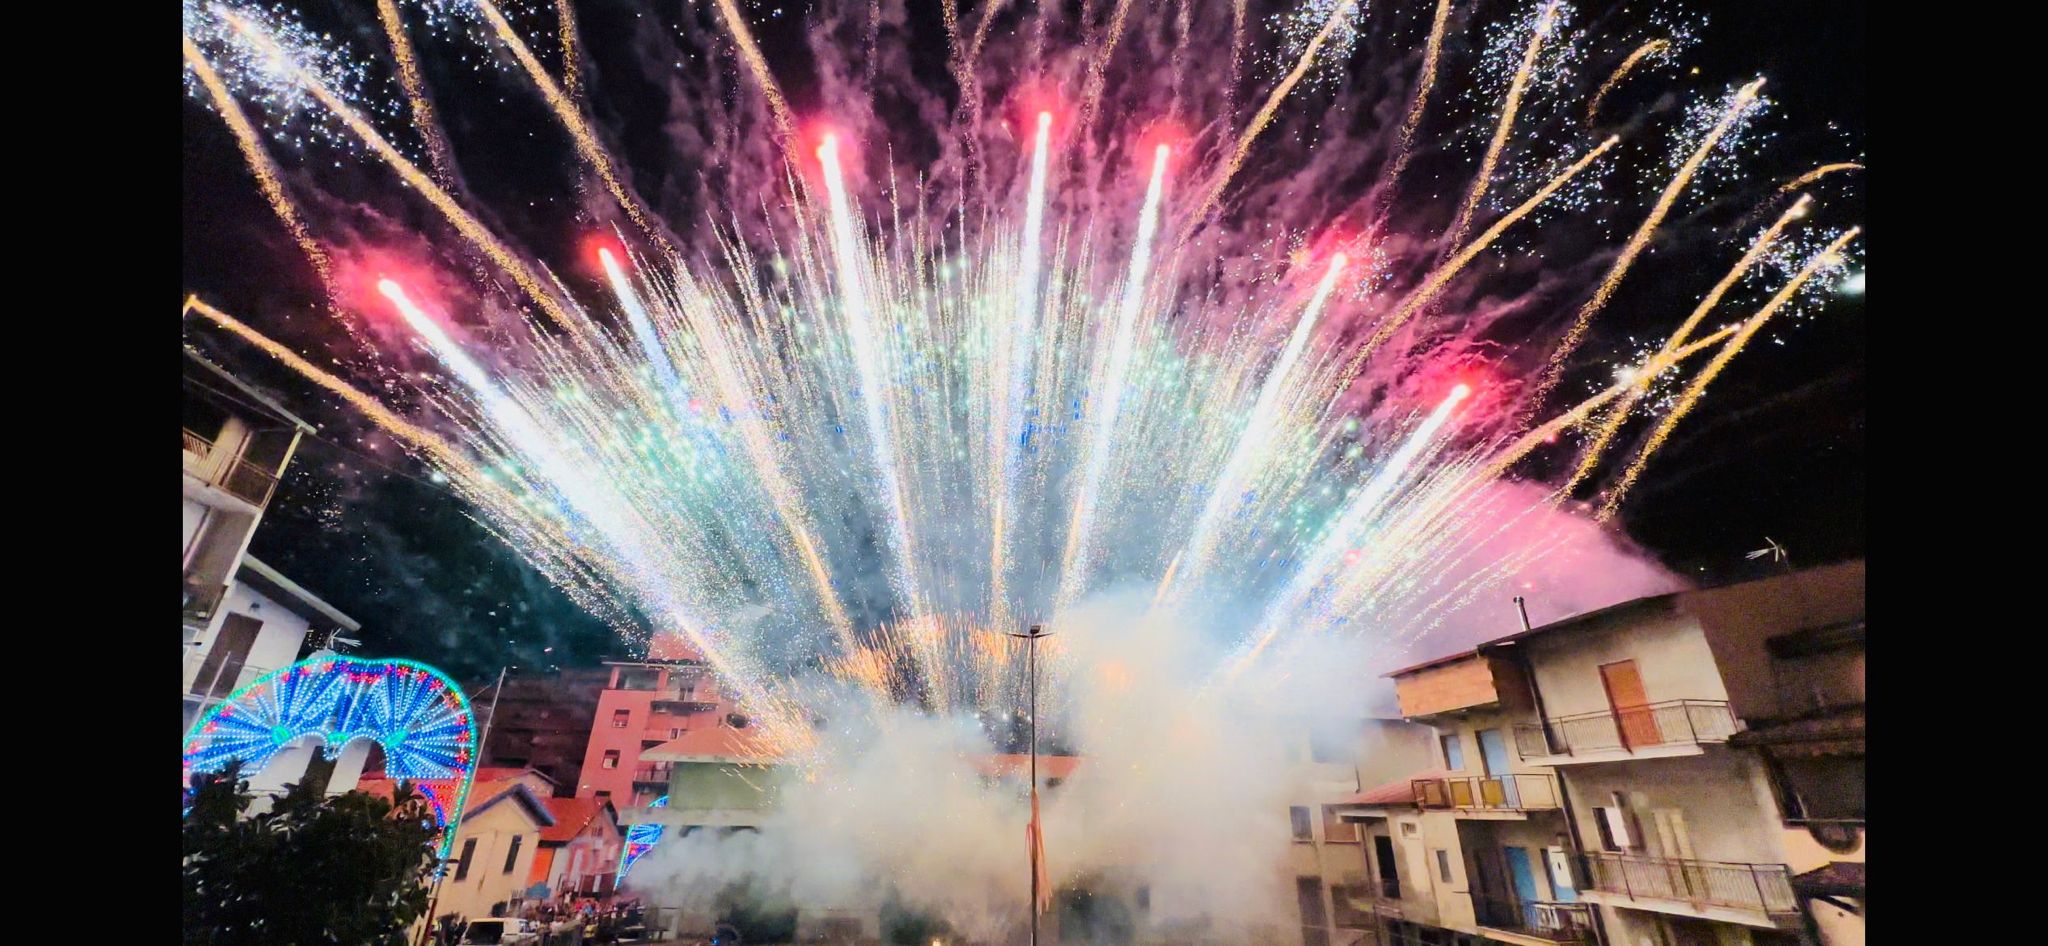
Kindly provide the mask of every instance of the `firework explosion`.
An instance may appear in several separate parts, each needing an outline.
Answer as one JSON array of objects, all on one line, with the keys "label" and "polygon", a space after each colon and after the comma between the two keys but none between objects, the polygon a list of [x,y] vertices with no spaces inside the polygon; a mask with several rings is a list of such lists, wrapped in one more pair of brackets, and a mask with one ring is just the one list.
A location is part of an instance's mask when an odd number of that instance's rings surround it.
[{"label": "firework explosion", "polygon": [[[647,644],[702,654],[782,751],[813,751],[819,687],[944,718],[1008,713],[1021,702],[1023,655],[1002,634],[1047,624],[1049,727],[1085,714],[1091,688],[1128,689],[1128,672],[1083,639],[1107,595],[1128,621],[1221,645],[1177,679],[1188,692],[1276,693],[1323,641],[1398,649],[1566,541],[1562,522],[1607,515],[1715,374],[1770,320],[1811,308],[1852,251],[1857,230],[1814,226],[1802,187],[1852,163],[1829,164],[1770,192],[1769,225],[1719,235],[1725,278],[1671,297],[1668,330],[1586,387],[1578,351],[1641,254],[1740,177],[1743,155],[1762,146],[1763,79],[1700,95],[1678,115],[1620,117],[1630,86],[1652,83],[1691,41],[1690,26],[1603,38],[1561,2],[1482,11],[1452,5],[1382,15],[1353,0],[1317,0],[1271,15],[1265,44],[1243,1],[1202,20],[1130,9],[945,8],[945,78],[911,68],[900,4],[819,5],[806,32],[819,110],[786,93],[736,0],[686,10],[680,29],[641,42],[674,52],[675,140],[697,182],[641,189],[596,122],[571,10],[499,8],[484,0],[380,1],[381,60],[304,26],[288,10],[186,3],[187,86],[227,121],[267,200],[314,262],[340,322],[378,354],[366,382],[337,376],[203,302],[190,308],[351,403],[445,477],[497,533],[585,606]],[[421,68],[415,33],[542,103],[584,173],[591,260],[555,260],[567,278],[499,232],[469,194]],[[364,252],[360,240],[323,242],[271,151],[335,150],[393,173],[460,243]],[[1528,479],[1529,459],[1579,446],[1570,477],[1548,487]],[[1607,473],[1596,514],[1571,498]],[[1369,45],[1399,68],[1358,69]]]}]

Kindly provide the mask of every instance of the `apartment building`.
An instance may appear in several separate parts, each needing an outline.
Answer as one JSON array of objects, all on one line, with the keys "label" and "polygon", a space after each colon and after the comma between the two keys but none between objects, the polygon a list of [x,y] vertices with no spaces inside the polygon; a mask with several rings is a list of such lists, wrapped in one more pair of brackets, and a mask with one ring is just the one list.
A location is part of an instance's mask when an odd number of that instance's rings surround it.
[{"label": "apartment building", "polygon": [[599,695],[573,796],[609,800],[629,823],[643,820],[634,815],[669,793],[670,763],[645,758],[643,753],[694,731],[713,727],[731,714],[722,711],[717,683],[699,658],[687,657],[604,662],[609,674]]},{"label": "apartment building", "polygon": [[184,644],[217,630],[221,622],[222,604],[257,526],[302,435],[314,429],[254,387],[188,350],[184,355],[181,396],[182,426]]},{"label": "apartment building", "polygon": [[1514,664],[1467,651],[1392,672],[1403,719],[1428,734],[1427,765],[1370,788],[1337,807],[1341,818],[1360,824],[1369,883],[1352,907],[1386,946],[1593,943],[1598,939],[1592,908],[1580,899],[1572,862],[1577,851],[1561,785],[1552,769],[1525,761],[1513,748],[1513,727],[1536,719],[1534,696],[1525,676]]},{"label": "apartment building", "polygon": [[[1476,648],[1479,656],[1518,668],[1528,680],[1537,721],[1514,724],[1514,750],[1523,764],[1554,770],[1564,791],[1563,807],[1581,844],[1579,898],[1598,907],[1607,942],[1619,946],[1760,946],[1813,941],[1822,935],[1795,881],[1792,859],[1820,860],[1788,825],[1784,798],[1818,811],[1853,814],[1855,859],[1828,859],[1807,882],[1808,893],[1861,908],[1861,626],[1864,614],[1862,561],[1730,585],[1637,599],[1497,640]],[[1797,679],[1834,681],[1856,705],[1822,706],[1816,715],[1776,683]],[[1833,742],[1825,765],[1786,764],[1795,743]],[[1804,658],[1813,674],[1796,676]]]},{"label": "apartment building", "polygon": [[1294,761],[1290,783],[1295,802],[1288,807],[1293,846],[1287,865],[1300,919],[1299,937],[1304,946],[1369,946],[1382,940],[1371,909],[1376,896],[1370,862],[1375,849],[1370,824],[1345,814],[1361,796],[1360,787],[1405,777],[1429,765],[1431,746],[1428,729],[1399,721],[1375,719],[1338,728],[1310,727],[1305,737],[1289,748]]}]

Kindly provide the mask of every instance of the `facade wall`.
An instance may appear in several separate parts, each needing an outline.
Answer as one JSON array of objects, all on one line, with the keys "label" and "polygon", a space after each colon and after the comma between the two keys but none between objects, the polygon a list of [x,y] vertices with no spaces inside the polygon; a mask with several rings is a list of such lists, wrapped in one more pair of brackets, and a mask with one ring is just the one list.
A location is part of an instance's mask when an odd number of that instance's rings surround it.
[{"label": "facade wall", "polygon": [[[1860,560],[1837,565],[1798,571],[1754,582],[1682,595],[1683,607],[1694,616],[1728,685],[1729,699],[1737,715],[1746,719],[1793,715],[1779,705],[1769,656],[1762,643],[1769,637],[1862,619],[1865,614],[1865,564]],[[1854,671],[1860,682],[1860,659]]]},{"label": "facade wall", "polygon": [[1678,610],[1658,610],[1589,621],[1587,625],[1524,642],[1547,715],[1551,718],[1612,711],[1599,667],[1624,660],[1634,660],[1650,704],[1679,699],[1723,701],[1729,698],[1711,650],[1694,617]]},{"label": "facade wall", "polygon": [[[472,918],[489,916],[493,904],[508,903],[525,891],[539,844],[540,825],[519,801],[507,799],[476,815],[464,816],[450,855],[460,857],[469,839],[477,842],[471,853],[468,871],[462,879],[456,879],[454,866],[442,883],[435,911],[436,916],[453,913]],[[504,865],[515,838],[519,839],[519,849],[509,872]]]},{"label": "facade wall", "polygon": [[[1703,755],[1569,766],[1566,777],[1582,835],[1591,851],[1600,848],[1592,807],[1613,805],[1612,794],[1619,791],[1640,829],[1641,855],[1739,863],[1786,864],[1780,820],[1763,766],[1749,754],[1709,745]],[[1682,819],[1682,829],[1667,816],[1669,827],[1659,830],[1658,811],[1677,812]]]},{"label": "facade wall", "polygon": [[[233,680],[220,678],[223,696],[250,684],[268,673],[290,665],[299,659],[310,625],[306,619],[244,583],[237,582],[231,588],[208,629],[193,638],[184,660],[183,691],[188,694],[210,682],[197,680],[229,614],[241,614],[261,622],[241,668]],[[201,705],[195,696],[185,702],[184,728],[188,729],[211,704]]]},{"label": "facade wall", "polygon": [[[600,694],[574,797],[607,797],[621,811],[646,805],[661,793],[656,789],[637,799],[633,786],[636,773],[648,766],[641,759],[642,746],[674,739],[682,730],[713,725],[721,709],[692,713],[656,712],[655,702],[684,700],[717,704],[719,692],[710,674],[701,668],[652,665],[659,669],[654,689],[622,689],[629,668],[615,665],[611,685]],[[618,752],[617,768],[604,769],[606,752]],[[626,727],[615,728],[615,713],[626,712]]]}]

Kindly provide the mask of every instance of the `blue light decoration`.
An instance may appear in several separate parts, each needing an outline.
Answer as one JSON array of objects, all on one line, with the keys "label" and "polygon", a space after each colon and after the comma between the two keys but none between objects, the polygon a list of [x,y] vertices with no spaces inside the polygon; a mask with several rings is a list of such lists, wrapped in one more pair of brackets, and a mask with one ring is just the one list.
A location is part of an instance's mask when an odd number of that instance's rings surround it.
[{"label": "blue light decoration", "polygon": [[246,774],[261,771],[280,752],[309,734],[322,739],[320,750],[330,761],[355,739],[370,739],[383,749],[387,776],[408,781],[427,799],[442,830],[439,856],[445,861],[473,781],[478,738],[470,705],[458,685],[438,669],[415,661],[327,656],[298,662],[267,675],[237,691],[198,720],[184,738],[183,773],[188,797],[196,774],[220,770],[239,759]]},{"label": "blue light decoration", "polygon": [[[628,831],[624,852],[618,873],[617,884],[622,885],[633,865],[660,840],[664,832],[664,825],[657,822],[643,822],[631,826]],[[670,797],[664,794],[650,804],[649,808],[666,808]]]}]

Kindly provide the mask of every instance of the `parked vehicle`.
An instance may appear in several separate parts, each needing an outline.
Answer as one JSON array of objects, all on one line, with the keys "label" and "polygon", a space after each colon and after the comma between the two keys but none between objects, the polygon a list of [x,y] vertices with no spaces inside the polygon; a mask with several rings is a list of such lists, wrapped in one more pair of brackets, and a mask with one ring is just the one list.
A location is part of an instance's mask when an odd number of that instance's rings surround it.
[{"label": "parked vehicle", "polygon": [[463,946],[536,946],[540,941],[540,933],[531,921],[513,918],[486,918],[472,920],[467,923],[457,942]]}]

